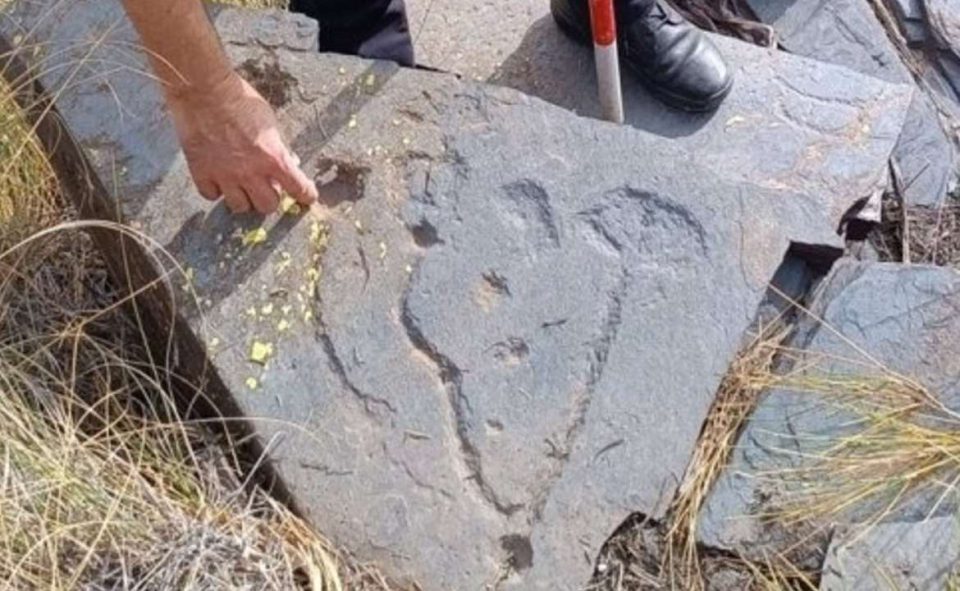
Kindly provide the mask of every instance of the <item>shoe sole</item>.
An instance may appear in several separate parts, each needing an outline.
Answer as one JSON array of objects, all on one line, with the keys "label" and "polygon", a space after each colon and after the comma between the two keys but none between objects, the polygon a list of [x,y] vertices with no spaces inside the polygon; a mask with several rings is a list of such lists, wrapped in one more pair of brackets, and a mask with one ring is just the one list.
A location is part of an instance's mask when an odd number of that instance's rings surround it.
[{"label": "shoe sole", "polygon": [[[734,80],[730,78],[724,87],[706,99],[697,101],[671,93],[651,82],[640,69],[633,65],[631,60],[627,59],[621,50],[620,56],[645,89],[661,102],[670,107],[693,113],[702,113],[714,111],[731,92]],[[556,9],[553,13],[555,22],[563,33],[577,43],[586,47],[592,47],[592,36],[590,30],[574,23],[574,19]]]}]

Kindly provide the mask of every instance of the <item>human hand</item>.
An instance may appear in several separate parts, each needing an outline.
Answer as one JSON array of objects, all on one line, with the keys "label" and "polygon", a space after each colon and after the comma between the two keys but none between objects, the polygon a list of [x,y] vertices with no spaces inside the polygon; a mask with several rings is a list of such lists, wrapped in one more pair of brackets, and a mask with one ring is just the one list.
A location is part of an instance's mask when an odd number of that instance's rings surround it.
[{"label": "human hand", "polygon": [[300,161],[287,147],[280,134],[273,109],[252,86],[232,71],[224,80],[203,90],[195,90],[168,97],[168,103],[191,174],[200,194],[208,200],[217,200],[222,196],[229,209],[236,214],[253,210],[267,215],[277,209],[282,189],[300,203],[308,205],[318,197],[316,186],[299,168]]}]

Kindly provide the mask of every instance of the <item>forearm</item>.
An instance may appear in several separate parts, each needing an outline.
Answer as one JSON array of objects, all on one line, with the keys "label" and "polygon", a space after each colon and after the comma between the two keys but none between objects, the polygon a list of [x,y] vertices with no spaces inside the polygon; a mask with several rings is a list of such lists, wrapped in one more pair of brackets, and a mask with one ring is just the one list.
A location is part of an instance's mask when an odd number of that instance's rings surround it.
[{"label": "forearm", "polygon": [[200,0],[123,0],[126,11],[138,32],[147,51],[154,71],[160,80],[169,98],[180,98],[205,93],[217,87],[230,78],[233,71]]}]

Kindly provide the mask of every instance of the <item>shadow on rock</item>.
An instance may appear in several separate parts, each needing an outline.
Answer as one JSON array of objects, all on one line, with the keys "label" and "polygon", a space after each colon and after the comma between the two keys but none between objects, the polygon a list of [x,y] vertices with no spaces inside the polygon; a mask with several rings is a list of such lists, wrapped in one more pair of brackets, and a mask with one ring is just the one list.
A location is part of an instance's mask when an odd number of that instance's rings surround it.
[{"label": "shadow on rock", "polygon": [[[600,110],[592,51],[571,41],[560,32],[549,15],[535,22],[528,31],[518,49],[505,60],[489,82],[513,88],[589,117],[599,118]],[[712,118],[713,113],[693,114],[669,108],[650,95],[640,84],[636,77],[624,67],[623,86],[626,124],[662,136],[672,138],[693,135]]]}]

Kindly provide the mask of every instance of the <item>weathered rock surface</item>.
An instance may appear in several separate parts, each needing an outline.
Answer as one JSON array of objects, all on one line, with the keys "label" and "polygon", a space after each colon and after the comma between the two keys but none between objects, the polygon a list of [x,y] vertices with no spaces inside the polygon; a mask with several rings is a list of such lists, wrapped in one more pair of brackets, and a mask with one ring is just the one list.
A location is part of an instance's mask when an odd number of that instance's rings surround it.
[{"label": "weathered rock surface", "polygon": [[931,35],[941,49],[948,50],[960,57],[960,3],[956,0],[924,0],[924,13]]},{"label": "weathered rock surface", "polygon": [[[183,277],[137,254],[137,277],[170,276],[181,319],[176,354],[186,374],[206,372],[210,391],[248,417],[301,511],[326,534],[397,579],[417,579],[425,589],[480,589],[487,585],[531,589],[575,589],[588,579],[597,549],[632,511],[661,517],[685,465],[717,386],[790,243],[838,247],[834,226],[852,201],[875,188],[903,120],[910,89],[847,73],[843,86],[838,68],[771,54],[743,73],[738,95],[713,119],[664,130],[688,136],[682,141],[590,120],[509,90],[357,59],[313,54],[316,24],[291,15],[223,10],[214,17],[232,58],[279,110],[281,123],[310,174],[322,176],[336,164],[338,177],[325,191],[347,203],[331,204],[329,242],[323,249],[312,217],[236,218],[197,197],[161,100],[117,3],[104,0],[17,2],[0,20],[2,35],[28,48],[20,58],[44,65],[41,83],[58,94],[57,110],[96,173],[88,180],[70,142],[56,140],[58,165],[88,213],[118,217],[137,226],[191,270],[193,291],[180,289]],[[261,225],[269,231],[266,242],[250,247],[235,237]],[[273,345],[266,366],[249,361],[254,342]],[[768,74],[767,86],[751,81],[751,71]]]},{"label": "weathered rock surface", "polygon": [[496,72],[503,62],[517,51],[530,27],[549,12],[549,2],[541,0],[513,0],[506,2],[495,0],[407,0],[406,4],[418,62],[441,70],[459,74],[477,80],[487,79]]},{"label": "weathered rock surface", "polygon": [[955,97],[960,97],[960,59],[954,53],[947,51],[941,51],[937,57],[939,68]]},{"label": "weathered rock surface", "polygon": [[[947,408],[960,409],[960,354],[960,317],[956,312],[960,299],[960,273],[944,268],[844,261],[836,265],[819,292],[812,313],[825,321],[823,325],[808,320],[794,346],[806,352],[798,366],[805,368],[802,375],[874,377],[884,375],[881,366],[907,376],[930,389]],[[795,528],[785,530],[763,518],[779,507],[785,489],[777,480],[776,473],[800,466],[856,426],[857,415],[816,394],[776,388],[763,398],[738,441],[731,463],[714,488],[701,514],[700,535],[704,543],[758,558],[793,547],[800,536]],[[960,497],[947,493],[939,504],[928,496],[906,497],[884,517],[884,521],[921,520],[934,508],[936,516],[955,513]],[[852,522],[875,514],[873,505],[857,508],[836,519]],[[826,528],[813,535],[811,541],[826,544]],[[819,564],[815,555],[810,562]]]},{"label": "weathered rock surface", "polygon": [[[844,104],[862,104],[877,92],[877,80],[839,68],[722,37],[714,37],[726,57],[734,64],[737,79],[732,93],[716,113],[693,115],[672,110],[651,97],[631,76],[625,76],[624,96],[627,124],[668,139],[695,154],[705,165],[725,177],[734,176],[762,186],[799,189],[816,194],[823,189],[856,199],[868,196],[887,185],[886,173],[860,166],[860,134],[895,140],[904,123],[880,104],[871,116],[875,121],[865,126],[858,124],[856,110],[846,109]],[[552,20],[545,19],[528,33],[528,37],[515,59],[509,60],[491,81],[518,89],[587,116],[599,116],[594,66],[591,51],[571,43],[558,32]],[[898,104],[907,95],[897,93],[890,104]],[[875,151],[867,157],[874,163]]]},{"label": "weathered rock surface", "polygon": [[881,79],[897,82],[909,81],[909,73],[867,0],[836,0],[829,2],[819,2],[815,0],[747,0],[747,3],[761,21],[775,26],[779,34],[779,41],[787,51],[831,63],[838,64]]},{"label": "weathered rock surface", "polygon": [[[736,71],[737,81],[733,93],[717,113],[694,115],[671,110],[649,95],[629,72],[624,73],[624,97],[627,124],[674,140],[676,144],[695,153],[712,154],[705,163],[723,177],[739,174],[746,180],[766,186],[813,178],[817,184],[832,183],[831,191],[860,198],[888,185],[886,176],[870,171],[866,177],[857,163],[860,157],[853,109],[844,113],[840,105],[827,105],[831,113],[826,117],[817,102],[858,102],[875,92],[876,81],[855,75],[845,68],[832,68],[777,51],[765,49],[717,35],[715,39]],[[418,58],[427,65],[474,77],[487,77],[495,84],[509,86],[587,116],[600,117],[592,51],[574,43],[560,32],[549,14],[549,2],[530,0],[509,3],[448,0],[440,2],[412,2],[411,19],[418,45]],[[901,147],[907,165],[930,157],[930,121],[937,130],[935,118],[916,121],[910,126],[922,134]],[[880,113],[868,134],[878,137],[901,132],[900,108],[894,108],[889,119]],[[795,189],[817,193],[819,188],[810,185],[791,185]],[[914,109],[911,113],[930,118],[931,111]],[[859,85],[868,84],[867,95],[860,94]]]},{"label": "weathered rock surface", "polygon": [[834,535],[824,565],[820,587],[821,591],[852,591],[864,589],[912,589],[921,590],[950,589],[951,576],[956,576],[960,550],[960,531],[955,517],[944,517],[916,523],[905,522],[882,524],[857,535]]},{"label": "weathered rock surface", "polygon": [[[748,0],[747,4],[754,10],[760,20],[776,27],[783,47],[792,53],[839,65],[892,82],[911,83],[912,77],[867,0],[833,0],[826,2],[815,0]],[[905,202],[915,205],[937,205],[955,185],[957,171],[955,142],[942,126],[931,98],[918,94],[893,157],[903,181]],[[904,11],[914,15],[915,8],[906,6]]]}]

